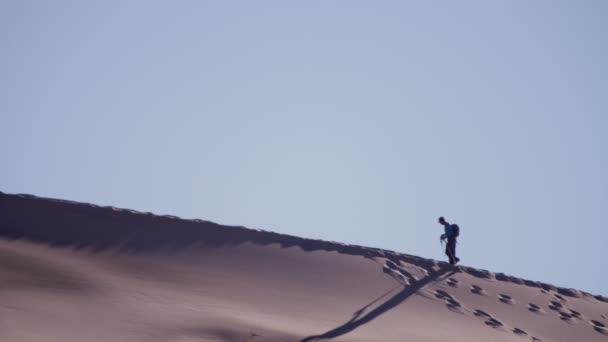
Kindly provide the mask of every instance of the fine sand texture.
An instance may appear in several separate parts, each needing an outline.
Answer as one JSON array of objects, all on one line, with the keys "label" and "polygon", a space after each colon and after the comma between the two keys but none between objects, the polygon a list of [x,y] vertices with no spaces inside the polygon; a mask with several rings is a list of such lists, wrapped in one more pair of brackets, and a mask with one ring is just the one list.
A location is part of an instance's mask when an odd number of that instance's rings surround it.
[{"label": "fine sand texture", "polygon": [[12,342],[121,341],[153,342],[244,341],[258,342],[301,341],[371,342],[382,341],[484,341],[608,341],[608,301],[606,297],[464,266],[453,267],[442,262],[380,249],[302,238],[263,231],[135,211],[67,201],[0,193],[0,341]]}]

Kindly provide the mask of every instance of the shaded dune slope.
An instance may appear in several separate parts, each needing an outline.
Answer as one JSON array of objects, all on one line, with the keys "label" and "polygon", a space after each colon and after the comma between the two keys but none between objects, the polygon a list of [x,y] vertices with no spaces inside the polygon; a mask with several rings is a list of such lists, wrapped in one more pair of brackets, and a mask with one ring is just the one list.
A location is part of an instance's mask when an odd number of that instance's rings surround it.
[{"label": "shaded dune slope", "polygon": [[148,252],[161,249],[179,250],[193,245],[200,244],[213,248],[229,245],[236,245],[248,242],[260,245],[279,244],[285,248],[297,246],[306,251],[324,250],[354,255],[365,255],[374,249],[346,245],[319,240],[306,239],[288,235],[242,227],[220,225],[212,222],[195,219],[187,220],[168,215],[161,216],[125,209],[61,200],[42,198],[29,195],[13,195],[0,193],[0,201],[2,213],[2,226],[0,233],[3,237],[11,239],[21,239],[48,244],[58,247],[66,246],[82,248],[91,248],[97,251],[116,249],[126,252]]}]

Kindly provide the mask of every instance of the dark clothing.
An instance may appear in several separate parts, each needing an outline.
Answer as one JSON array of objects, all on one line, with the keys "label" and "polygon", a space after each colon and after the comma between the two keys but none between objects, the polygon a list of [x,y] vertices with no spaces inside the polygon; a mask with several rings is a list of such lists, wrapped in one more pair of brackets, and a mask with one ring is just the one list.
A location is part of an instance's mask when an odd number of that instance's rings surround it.
[{"label": "dark clothing", "polygon": [[447,239],[447,242],[445,252],[449,259],[449,263],[454,266],[460,259],[456,257],[456,236],[454,226],[443,220],[444,230],[444,234],[440,236],[442,240]]},{"label": "dark clothing", "polygon": [[444,235],[442,235],[446,238],[449,238],[453,236],[454,234],[454,230],[452,225],[446,222],[445,221],[444,228]]},{"label": "dark clothing", "polygon": [[449,259],[449,263],[452,265],[456,264],[460,259],[456,257],[456,237],[448,237],[445,252]]}]

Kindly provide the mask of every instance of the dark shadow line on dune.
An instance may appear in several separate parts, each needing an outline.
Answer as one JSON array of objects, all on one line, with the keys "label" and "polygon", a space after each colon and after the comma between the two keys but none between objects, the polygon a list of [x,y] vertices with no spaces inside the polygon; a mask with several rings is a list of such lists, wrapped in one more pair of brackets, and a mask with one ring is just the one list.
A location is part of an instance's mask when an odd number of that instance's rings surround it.
[{"label": "dark shadow line on dune", "polygon": [[359,318],[368,308],[387,296],[401,286],[398,285],[380,296],[369,303],[360,309],[356,311],[351,319],[348,323],[352,322]]},{"label": "dark shadow line on dune", "polygon": [[227,226],[208,221],[183,219],[168,215],[163,216],[112,207],[104,207],[92,204],[45,198],[28,195],[13,195],[0,192],[0,239],[19,240],[47,244],[53,247],[83,249],[93,252],[112,251],[131,254],[157,252],[168,253],[176,253],[189,248],[202,248],[209,249],[225,247],[233,247],[246,243],[264,246],[272,244],[276,244],[283,248],[298,247],[306,252],[317,251],[335,251],[342,254],[360,256],[368,258],[388,257],[396,261],[407,258],[409,262],[431,268],[435,261],[414,256],[402,255],[376,248],[342,244],[328,241],[310,239],[238,226]]},{"label": "dark shadow line on dune", "polygon": [[330,339],[338,337],[348,333],[369,322],[395,307],[413,295],[425,286],[443,276],[444,278],[454,274],[456,270],[449,266],[441,268],[437,271],[430,272],[429,275],[424,278],[412,283],[408,286],[392,297],[371,311],[360,318],[358,318],[363,311],[377,300],[367,305],[362,309],[357,311],[358,315],[357,314],[352,319],[340,326],[339,326],[320,335],[315,335],[304,338],[299,342],[306,342],[321,339]]}]

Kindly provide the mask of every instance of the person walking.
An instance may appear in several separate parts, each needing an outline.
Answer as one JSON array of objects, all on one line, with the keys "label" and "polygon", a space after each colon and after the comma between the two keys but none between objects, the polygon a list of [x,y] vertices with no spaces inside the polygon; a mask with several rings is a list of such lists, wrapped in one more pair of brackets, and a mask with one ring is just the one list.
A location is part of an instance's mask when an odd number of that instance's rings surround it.
[{"label": "person walking", "polygon": [[459,229],[458,225],[448,223],[443,217],[439,217],[438,222],[444,226],[444,234],[441,235],[440,239],[443,243],[446,239],[447,241],[445,249],[445,254],[448,256],[450,265],[454,265],[461,260],[456,256],[456,248],[457,238],[459,235]]}]

